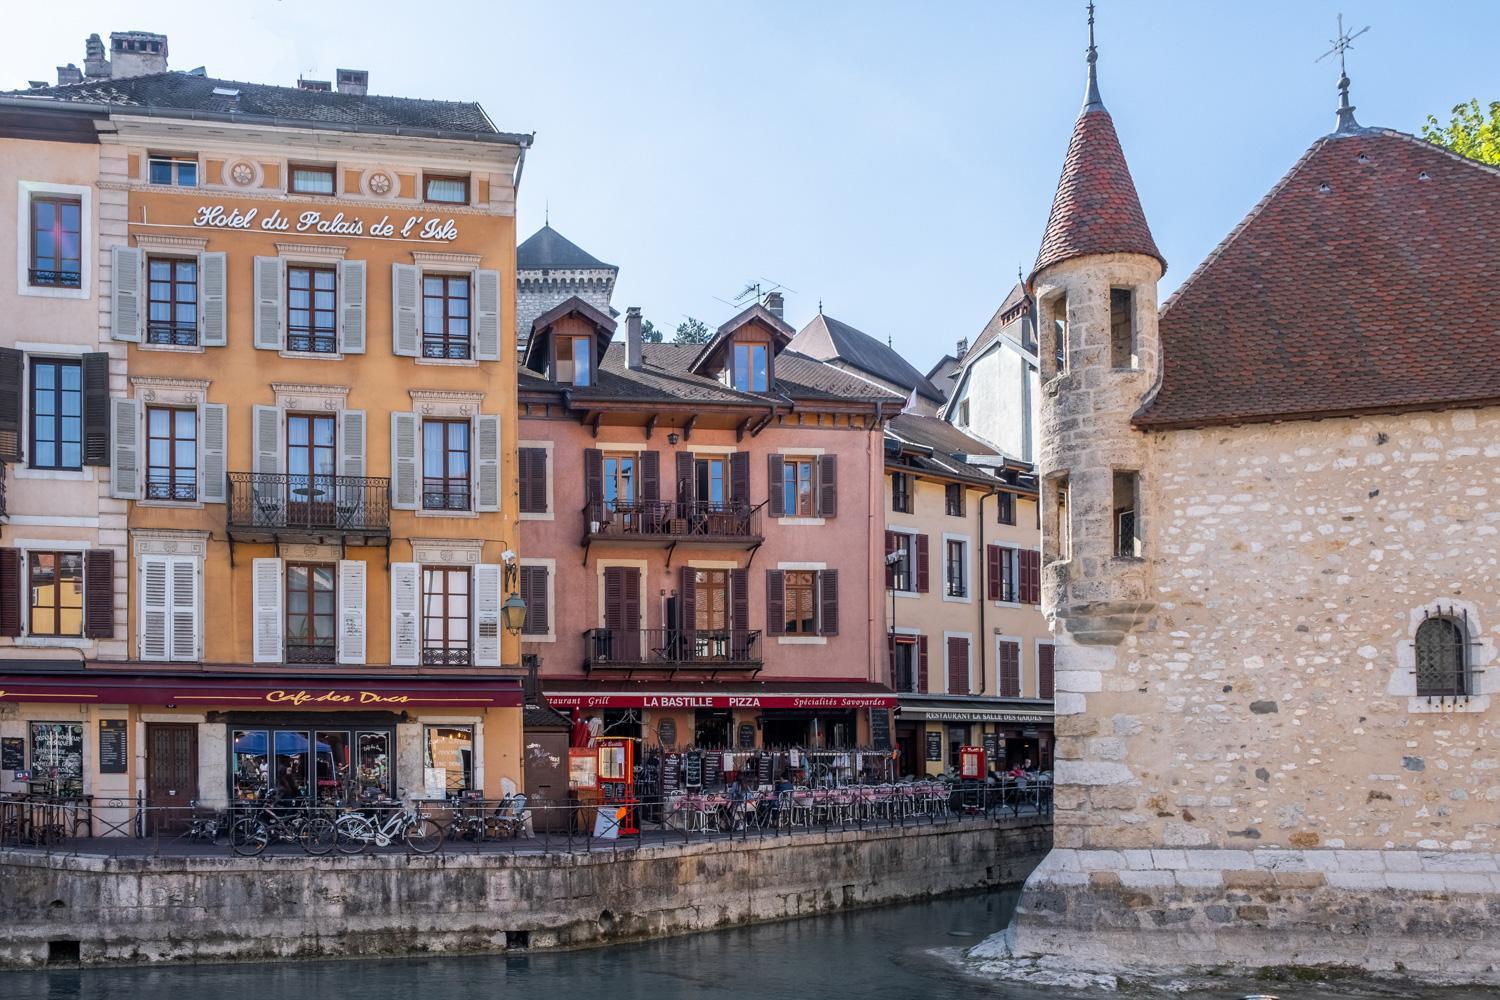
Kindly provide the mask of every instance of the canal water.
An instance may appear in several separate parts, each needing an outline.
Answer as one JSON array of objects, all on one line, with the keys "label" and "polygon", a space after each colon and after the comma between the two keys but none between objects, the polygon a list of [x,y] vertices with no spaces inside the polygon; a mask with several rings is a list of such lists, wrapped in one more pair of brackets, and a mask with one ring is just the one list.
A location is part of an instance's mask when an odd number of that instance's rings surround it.
[{"label": "canal water", "polygon": [[1494,991],[1460,989],[1415,991],[1408,986],[1344,982],[1215,982],[1211,988],[1159,991],[1135,986],[1114,994],[996,982],[967,975],[954,956],[1004,925],[1015,903],[1015,892],[960,897],[610,948],[547,954],[65,970],[0,974],[0,998],[7,1000],[239,1000],[317,1000],[351,998],[362,1000],[465,1000],[469,998],[606,998],[610,1000],[914,1000],[1080,1000],[1087,997],[1168,995],[1196,1000],[1234,1000],[1255,993],[1293,1000],[1494,1000]]}]

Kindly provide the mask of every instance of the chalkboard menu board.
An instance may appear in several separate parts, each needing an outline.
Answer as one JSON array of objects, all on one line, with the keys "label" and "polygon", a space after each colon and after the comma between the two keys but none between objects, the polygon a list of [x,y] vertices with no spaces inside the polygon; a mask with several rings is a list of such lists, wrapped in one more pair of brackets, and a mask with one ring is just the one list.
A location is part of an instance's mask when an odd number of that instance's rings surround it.
[{"label": "chalkboard menu board", "polygon": [[122,719],[101,719],[99,723],[99,758],[100,774],[123,774],[127,772],[128,755],[127,742],[127,721]]},{"label": "chalkboard menu board", "polygon": [[667,718],[662,720],[657,724],[659,743],[664,747],[674,746],[677,742],[676,719]]},{"label": "chalkboard menu board", "polygon": [[997,767],[1001,759],[999,748],[999,735],[995,733],[985,733],[983,737],[983,745],[987,760],[991,768]]},{"label": "chalkboard menu board", "polygon": [[706,756],[703,763],[703,783],[705,787],[713,788],[722,782],[722,755],[716,752],[709,752]]},{"label": "chalkboard menu board", "polygon": [[678,791],[682,780],[683,758],[680,753],[672,753],[665,756],[662,771],[662,790],[664,794]]},{"label": "chalkboard menu board", "polygon": [[0,740],[0,770],[16,771],[25,769],[25,740],[20,737],[6,737]]},{"label": "chalkboard menu board", "polygon": [[755,730],[753,724],[747,723],[741,723],[738,730],[739,746],[742,748],[753,748],[755,745]]},{"label": "chalkboard menu board", "polygon": [[771,755],[762,753],[759,757],[756,764],[756,772],[758,784],[766,784],[770,783],[772,775],[772,766],[773,760]]},{"label": "chalkboard menu board", "polygon": [[683,756],[683,786],[689,789],[697,789],[703,787],[703,755],[699,752],[695,751]]},{"label": "chalkboard menu board", "polygon": [[84,732],[82,724],[66,723],[35,723],[31,723],[33,776],[34,780],[54,783],[56,790],[64,794],[81,794],[82,790]]},{"label": "chalkboard menu board", "polygon": [[942,732],[937,730],[927,730],[926,735],[926,760],[930,762],[941,762],[943,758]]},{"label": "chalkboard menu board", "polygon": [[890,716],[888,711],[884,709],[870,709],[870,720],[871,746],[878,750],[887,750],[891,748],[890,721]]}]

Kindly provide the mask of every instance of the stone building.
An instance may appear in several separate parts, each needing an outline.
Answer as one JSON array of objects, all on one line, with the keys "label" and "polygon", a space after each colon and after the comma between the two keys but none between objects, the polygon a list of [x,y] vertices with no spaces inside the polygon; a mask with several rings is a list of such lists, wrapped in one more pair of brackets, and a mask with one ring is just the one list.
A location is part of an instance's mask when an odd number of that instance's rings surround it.
[{"label": "stone building", "polygon": [[1500,901],[1500,756],[1494,751],[1495,629],[1500,624],[1494,495],[1500,478],[1500,333],[1490,299],[1500,264],[1500,172],[1407,135],[1356,123],[1344,76],[1336,131],[1321,137],[1158,311],[1156,288],[1164,269],[1096,83],[1091,44],[1089,81],[1031,283],[1040,310],[1044,605],[1056,632],[1056,848],[1029,881],[1012,928],[978,952],[1050,961],[1060,953],[1103,969],[1338,964],[1412,973],[1493,977],[1500,950],[1490,915]]},{"label": "stone building", "polygon": [[525,353],[526,343],[536,319],[553,308],[576,296],[589,305],[612,318],[616,315],[610,304],[618,273],[618,266],[603,263],[553,229],[549,223],[518,246],[516,253],[517,268],[516,277],[517,298],[516,329],[519,356]]}]

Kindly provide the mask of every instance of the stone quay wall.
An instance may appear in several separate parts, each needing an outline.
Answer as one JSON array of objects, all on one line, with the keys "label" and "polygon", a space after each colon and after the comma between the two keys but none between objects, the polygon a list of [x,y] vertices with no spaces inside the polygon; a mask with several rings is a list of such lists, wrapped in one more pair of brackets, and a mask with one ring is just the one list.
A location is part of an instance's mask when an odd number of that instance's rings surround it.
[{"label": "stone quay wall", "polygon": [[576,947],[673,935],[1021,883],[1046,853],[1051,843],[1050,821],[1043,816],[1010,820],[966,820],[928,826],[700,842],[585,854],[552,854],[240,858],[232,856],[127,859],[0,852],[0,896],[6,911],[0,927],[0,968],[45,964],[50,947],[67,954],[75,941],[82,963],[277,959]]},{"label": "stone quay wall", "polygon": [[1056,849],[1028,880],[1012,927],[977,950],[981,955],[1033,960],[1039,967],[1146,976],[1201,970],[1249,972],[1266,967],[1351,967],[1379,973],[1422,976],[1425,981],[1474,981],[1500,983],[1500,929],[1492,918],[1500,899],[1500,865],[1495,854],[1390,850],[1224,850],[1216,849],[1090,850]]}]

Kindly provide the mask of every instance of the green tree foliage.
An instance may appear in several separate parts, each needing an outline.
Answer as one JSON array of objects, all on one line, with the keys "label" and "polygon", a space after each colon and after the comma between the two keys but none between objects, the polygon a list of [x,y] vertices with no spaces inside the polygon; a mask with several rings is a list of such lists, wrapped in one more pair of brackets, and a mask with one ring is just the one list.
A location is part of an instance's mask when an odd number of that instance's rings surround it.
[{"label": "green tree foliage", "polygon": [[1500,101],[1491,102],[1486,112],[1475,98],[1467,103],[1454,106],[1451,119],[1447,124],[1441,123],[1436,116],[1429,115],[1422,128],[1423,138],[1461,155],[1492,165],[1500,166]]},{"label": "green tree foliage", "polygon": [[664,338],[662,332],[655,327],[650,320],[643,320],[641,330],[642,341],[648,343],[662,343]]},{"label": "green tree foliage", "polygon": [[674,338],[674,342],[681,344],[704,344],[711,338],[712,333],[707,324],[690,316],[677,326]]}]

